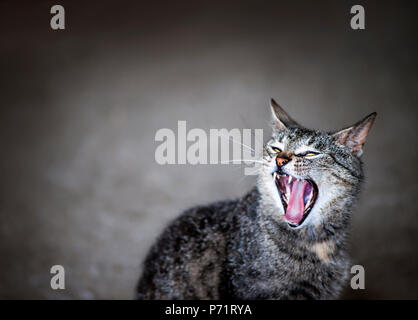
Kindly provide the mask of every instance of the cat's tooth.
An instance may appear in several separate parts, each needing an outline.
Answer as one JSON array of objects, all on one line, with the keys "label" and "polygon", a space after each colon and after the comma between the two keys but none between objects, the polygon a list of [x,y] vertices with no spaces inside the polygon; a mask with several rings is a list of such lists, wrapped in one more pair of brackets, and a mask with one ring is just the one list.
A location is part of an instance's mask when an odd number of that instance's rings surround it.
[{"label": "cat's tooth", "polygon": [[290,175],[288,178],[288,183],[291,183],[292,181],[292,177]]},{"label": "cat's tooth", "polygon": [[311,204],[313,200],[313,191],[312,189],[309,195],[309,198],[307,204],[306,208],[307,206],[308,208]]}]

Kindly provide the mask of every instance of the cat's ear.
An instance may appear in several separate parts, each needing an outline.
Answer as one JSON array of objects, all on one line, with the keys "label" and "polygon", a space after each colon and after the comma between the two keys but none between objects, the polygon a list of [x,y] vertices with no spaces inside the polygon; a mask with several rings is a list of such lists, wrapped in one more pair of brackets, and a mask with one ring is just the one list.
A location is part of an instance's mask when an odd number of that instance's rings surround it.
[{"label": "cat's ear", "polygon": [[337,132],[332,135],[337,143],[344,146],[348,147],[355,156],[360,157],[363,152],[363,146],[366,140],[367,135],[371,128],[377,114],[378,113],[374,112],[367,116],[362,120],[358,122],[354,125],[350,127]]},{"label": "cat's ear", "polygon": [[273,127],[279,131],[285,130],[291,127],[300,127],[284,110],[275,100],[271,98],[270,103],[272,114]]}]

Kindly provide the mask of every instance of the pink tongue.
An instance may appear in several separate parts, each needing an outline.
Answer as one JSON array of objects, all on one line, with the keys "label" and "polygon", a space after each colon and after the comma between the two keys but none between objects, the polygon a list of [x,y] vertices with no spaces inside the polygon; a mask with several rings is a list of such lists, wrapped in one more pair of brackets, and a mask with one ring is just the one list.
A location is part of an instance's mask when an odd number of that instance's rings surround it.
[{"label": "pink tongue", "polygon": [[285,216],[288,221],[298,224],[302,220],[304,212],[305,207],[304,206],[304,195],[306,187],[309,183],[306,181],[297,180],[293,182],[291,187],[290,198],[288,203],[286,212]]}]

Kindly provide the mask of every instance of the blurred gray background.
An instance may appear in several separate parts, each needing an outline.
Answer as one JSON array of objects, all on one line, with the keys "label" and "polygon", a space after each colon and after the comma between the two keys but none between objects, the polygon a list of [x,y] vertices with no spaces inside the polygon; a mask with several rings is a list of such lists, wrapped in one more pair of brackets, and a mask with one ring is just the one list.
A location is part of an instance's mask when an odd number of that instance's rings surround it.
[{"label": "blurred gray background", "polygon": [[[59,1],[66,8],[66,31],[52,31],[49,26],[51,1],[1,1],[0,6],[0,90],[1,104],[0,119],[1,171],[0,194],[0,298],[75,299],[132,299],[142,259],[162,228],[185,208],[198,204],[243,195],[254,183],[254,177],[245,177],[241,165],[183,165],[161,166],[154,161],[156,131],[161,128],[177,129],[177,120],[186,120],[189,128],[263,128],[267,139],[269,118],[268,99],[274,96],[293,117],[306,126],[331,130],[352,124],[371,112],[378,111],[378,118],[369,136],[364,156],[367,179],[359,205],[353,216],[351,251],[354,264],[362,264],[366,271],[366,291],[346,290],[342,298],[379,299],[418,298],[417,134],[417,4],[411,1],[361,1],[366,11],[366,31],[355,31],[350,28],[350,8],[358,1],[285,1],[170,1],[155,3],[116,1]],[[56,264],[64,265],[66,272],[66,290],[50,290],[50,267]]]}]

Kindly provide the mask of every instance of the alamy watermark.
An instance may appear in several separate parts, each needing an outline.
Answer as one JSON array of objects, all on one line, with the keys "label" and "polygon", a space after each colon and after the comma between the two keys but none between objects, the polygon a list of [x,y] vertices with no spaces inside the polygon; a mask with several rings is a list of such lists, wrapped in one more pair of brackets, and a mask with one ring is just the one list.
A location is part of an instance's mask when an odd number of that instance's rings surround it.
[{"label": "alamy watermark", "polygon": [[61,289],[59,290],[64,290],[65,288],[65,270],[63,266],[61,265],[53,265],[50,270],[50,273],[55,275],[51,278],[50,283],[51,289],[56,290]]},{"label": "alamy watermark", "polygon": [[262,163],[260,159],[263,149],[263,129],[242,129],[234,128],[229,130],[224,128],[220,129],[209,129],[208,132],[199,128],[194,128],[188,131],[186,121],[179,120],[177,124],[177,133],[168,128],[163,128],[158,130],[155,135],[155,141],[160,142],[155,151],[155,160],[159,165],[174,164],[230,164],[243,163],[247,166],[244,170],[244,175],[255,175]]},{"label": "alamy watermark", "polygon": [[50,18],[50,25],[51,29],[56,30],[64,30],[65,28],[65,10],[63,6],[61,5],[53,5],[50,10],[50,13],[54,15]]},{"label": "alamy watermark", "polygon": [[365,288],[365,270],[363,266],[361,265],[354,265],[351,267],[350,274],[354,274],[351,279],[350,284],[351,288],[354,290],[364,290]]},{"label": "alamy watermark", "polygon": [[350,12],[352,14],[354,14],[351,19],[350,21],[350,25],[353,30],[364,30],[365,28],[365,10],[363,6],[359,5],[355,5],[351,7]]}]

